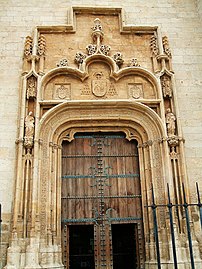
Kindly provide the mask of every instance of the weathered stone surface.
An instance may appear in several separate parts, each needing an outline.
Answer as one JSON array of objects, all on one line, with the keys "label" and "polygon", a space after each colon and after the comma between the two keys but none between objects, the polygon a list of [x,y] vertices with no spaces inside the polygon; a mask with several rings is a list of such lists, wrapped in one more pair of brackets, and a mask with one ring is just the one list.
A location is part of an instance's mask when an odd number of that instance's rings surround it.
[{"label": "weathered stone surface", "polygon": [[[20,76],[22,72],[29,72],[32,60],[29,55],[35,50],[36,62],[36,69],[40,74],[47,72],[51,69],[56,68],[61,59],[67,59],[69,64],[60,68],[70,67],[77,68],[79,64],[74,61],[77,52],[87,53],[86,46],[93,42],[91,34],[93,22],[97,15],[90,14],[86,17],[79,13],[76,18],[76,31],[68,34],[63,30],[56,34],[44,32],[40,40],[40,52],[30,46],[34,41],[26,36],[33,37],[34,28],[39,25],[48,26],[66,24],[70,16],[67,12],[71,5],[75,6],[82,5],[97,5],[97,1],[90,0],[86,1],[75,0],[64,2],[63,0],[45,1],[40,2],[35,0],[26,2],[21,0],[16,0],[14,4],[2,1],[0,9],[1,64],[0,81],[1,79],[0,94],[0,202],[2,204],[4,241],[8,241],[8,230],[12,207],[13,195],[15,189],[16,169],[19,165],[16,161],[17,155],[15,141],[18,137],[18,145],[22,145],[24,131],[18,132],[19,127],[23,130],[22,126],[26,115],[22,116],[22,95],[18,94],[22,87]],[[175,74],[172,85],[172,93],[176,98],[175,109],[174,113],[176,117],[177,127],[185,139],[185,156],[190,192],[194,191],[196,180],[201,187],[202,155],[202,101],[201,96],[202,76],[202,33],[201,20],[202,6],[200,1],[187,0],[183,1],[167,0],[158,5],[155,0],[149,1],[108,1],[103,0],[101,4],[107,7],[123,7],[125,12],[124,19],[125,24],[161,26],[162,36],[167,36],[169,40],[169,45],[172,51],[172,68]],[[52,78],[43,87],[44,91],[41,96],[43,101],[87,100],[114,100],[127,99],[135,101],[139,99],[150,99],[155,100],[160,97],[155,86],[146,78],[139,74],[133,75],[129,74],[116,80],[116,77],[110,77],[110,68],[101,63],[92,63],[89,67],[89,77],[85,78],[60,74]],[[99,18],[102,24],[104,34],[102,43],[111,47],[107,54],[111,57],[118,52],[122,52],[124,61],[120,68],[128,68],[131,58],[136,58],[141,67],[153,72],[153,65],[150,45],[152,34],[147,32],[143,37],[142,33],[128,33],[120,34],[120,30],[117,16],[111,15],[100,15]],[[95,83],[97,72],[102,72],[100,79],[101,90],[96,90]],[[161,116],[159,105],[150,102],[150,107]],[[29,111],[33,111],[33,103],[36,96],[34,91],[33,98],[29,98]],[[51,108],[50,104],[45,104],[40,117]],[[165,109],[169,108],[169,97],[165,97]],[[27,46],[23,53],[25,39]],[[23,57],[27,64],[22,65]]]}]

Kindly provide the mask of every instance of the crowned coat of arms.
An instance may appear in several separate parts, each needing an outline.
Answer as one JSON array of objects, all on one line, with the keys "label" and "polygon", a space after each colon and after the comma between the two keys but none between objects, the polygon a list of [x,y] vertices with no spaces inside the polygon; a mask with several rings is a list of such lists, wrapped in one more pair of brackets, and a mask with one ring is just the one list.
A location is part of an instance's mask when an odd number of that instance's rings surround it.
[{"label": "crowned coat of arms", "polygon": [[143,96],[143,86],[142,84],[130,83],[128,85],[129,92],[129,96],[135,99],[142,98]]},{"label": "crowned coat of arms", "polygon": [[96,72],[94,75],[95,79],[92,80],[92,91],[95,96],[100,97],[104,97],[107,92],[107,80],[103,77],[103,73],[101,72]]}]

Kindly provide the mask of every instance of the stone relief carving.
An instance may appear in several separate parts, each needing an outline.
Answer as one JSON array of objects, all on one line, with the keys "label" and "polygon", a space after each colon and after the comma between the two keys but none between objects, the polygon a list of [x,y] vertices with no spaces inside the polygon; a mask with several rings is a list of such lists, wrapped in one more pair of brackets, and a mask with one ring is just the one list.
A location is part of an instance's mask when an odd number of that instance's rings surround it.
[{"label": "stone relief carving", "polygon": [[32,53],[33,45],[33,41],[32,37],[28,36],[27,36],[25,42],[24,51],[24,55],[27,59]]},{"label": "stone relief carving", "polygon": [[132,58],[130,61],[130,65],[128,66],[133,67],[140,67],[140,63],[139,65],[137,58]]},{"label": "stone relief carving", "polygon": [[91,90],[88,84],[86,82],[81,90],[81,95],[91,95]]},{"label": "stone relief carving", "polygon": [[172,96],[172,89],[171,82],[169,77],[165,75],[164,74],[161,78],[161,84],[164,98],[168,97],[171,98]]},{"label": "stone relief carving", "polygon": [[172,113],[170,108],[169,107],[166,111],[166,120],[167,132],[168,136],[175,136],[176,122],[176,118],[174,114]]},{"label": "stone relief carving", "polygon": [[143,85],[140,83],[128,83],[128,89],[130,99],[131,97],[135,99],[142,98],[143,98]]},{"label": "stone relief carving", "polygon": [[32,76],[28,78],[27,81],[27,85],[26,98],[29,99],[36,98],[37,90],[37,81],[35,77],[33,76]]},{"label": "stone relief carving", "polygon": [[29,149],[33,147],[34,130],[34,125],[35,121],[33,115],[32,117],[32,112],[30,111],[28,115],[25,118],[25,131],[24,142],[24,146]]},{"label": "stone relief carving", "polygon": [[110,46],[106,45],[102,45],[100,46],[100,50],[104,55],[108,55],[110,51],[111,47],[110,49]]},{"label": "stone relief carving", "polygon": [[93,32],[92,33],[93,40],[97,43],[98,46],[101,41],[102,41],[104,34],[102,28],[102,26],[99,18],[96,18],[94,21],[94,26],[92,28]]},{"label": "stone relief carving", "polygon": [[113,58],[116,63],[119,68],[123,63],[124,62],[123,57],[121,53],[122,52],[117,52],[117,53],[113,55]]},{"label": "stone relief carving", "polygon": [[68,61],[65,57],[64,59],[61,59],[59,63],[58,62],[57,67],[67,67],[68,65]]},{"label": "stone relief carving", "polygon": [[71,84],[66,83],[64,84],[55,84],[53,98],[56,99],[69,99],[67,100],[71,99]]},{"label": "stone relief carving", "polygon": [[86,54],[85,54],[81,52],[77,52],[75,58],[75,62],[80,66],[83,62],[86,57]]},{"label": "stone relief carving", "polygon": [[41,34],[38,41],[38,55],[41,56],[45,55],[46,45],[46,41],[45,36]]},{"label": "stone relief carving", "polygon": [[157,42],[157,37],[153,35],[151,38],[150,45],[151,50],[153,55],[156,56],[159,54],[159,50]]},{"label": "stone relief carving", "polygon": [[94,78],[96,78],[92,80],[92,92],[95,96],[99,97],[103,97],[106,94],[107,90],[107,81],[102,72],[97,72],[94,74]]},{"label": "stone relief carving", "polygon": [[169,46],[168,38],[169,37],[165,36],[162,38],[163,48],[165,53],[170,59],[172,57],[171,50]]},{"label": "stone relief carving", "polygon": [[112,83],[110,83],[110,85],[109,89],[107,93],[108,96],[113,96],[117,95],[117,92],[114,84]]},{"label": "stone relief carving", "polygon": [[86,48],[87,51],[89,56],[90,55],[91,55],[96,53],[97,49],[97,45],[93,44],[89,44]]},{"label": "stone relief carving", "polygon": [[102,74],[100,76],[97,72],[96,74],[97,78],[91,81],[91,88],[88,83],[85,83],[83,87],[80,91],[81,92],[81,96],[91,96],[92,94],[96,97],[100,98],[104,97],[106,98],[116,96],[118,95],[115,87],[114,83],[110,83],[106,78],[105,80]]}]

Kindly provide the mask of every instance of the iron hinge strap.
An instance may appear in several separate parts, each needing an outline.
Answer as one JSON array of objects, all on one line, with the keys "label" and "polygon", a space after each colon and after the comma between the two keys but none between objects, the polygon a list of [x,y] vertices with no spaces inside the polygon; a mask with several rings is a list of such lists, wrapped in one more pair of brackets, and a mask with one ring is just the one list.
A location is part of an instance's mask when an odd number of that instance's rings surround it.
[{"label": "iron hinge strap", "polygon": [[128,199],[135,198],[140,198],[143,196],[139,195],[123,195],[117,196],[119,195],[114,195],[112,196],[73,196],[63,197],[60,199],[99,199],[104,198],[102,199],[118,198],[124,198]]},{"label": "iron hinge strap", "polygon": [[124,174],[114,175],[116,174],[112,175],[104,174],[102,175],[64,175],[63,174],[62,179],[77,179],[84,178],[82,179],[87,178],[138,178],[141,176],[138,174]]}]

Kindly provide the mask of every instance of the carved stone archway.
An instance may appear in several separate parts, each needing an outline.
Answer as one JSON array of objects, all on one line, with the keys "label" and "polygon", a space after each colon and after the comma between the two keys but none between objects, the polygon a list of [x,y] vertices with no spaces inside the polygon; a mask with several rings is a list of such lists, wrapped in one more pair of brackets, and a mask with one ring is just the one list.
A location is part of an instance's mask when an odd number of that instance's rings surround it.
[{"label": "carved stone archway", "polygon": [[[76,132],[124,132],[128,140],[137,140],[138,144],[145,238],[146,258],[145,267],[154,269],[157,265],[155,251],[152,219],[151,212],[143,206],[151,204],[151,187],[153,183],[157,203],[165,203],[166,183],[174,186],[172,196],[176,203],[181,199],[181,182],[188,188],[184,158],[183,138],[181,133],[176,101],[174,78],[171,61],[172,57],[167,37],[161,37],[157,26],[142,27],[124,25],[121,9],[107,8],[77,8],[72,9],[69,26],[37,27],[34,38],[28,36],[25,41],[24,60],[21,93],[21,105],[19,131],[19,136],[16,142],[18,151],[11,245],[8,250],[7,269],[20,268],[63,268],[61,257],[61,186],[60,182],[61,172],[61,146],[63,140],[72,141]],[[161,256],[166,265],[173,262],[169,246],[170,242],[166,212],[159,208],[157,216],[159,227],[159,237],[161,248]],[[184,234],[178,240],[178,252],[183,269],[186,265],[186,249],[183,242]],[[93,43],[86,46],[86,38],[91,39]],[[104,35],[109,45],[103,43]],[[101,22],[105,25],[105,35]],[[112,33],[109,25],[109,20],[112,25]],[[178,222],[183,222],[181,215]],[[74,45],[77,38],[78,47]],[[135,58],[136,52],[140,60]],[[89,27],[84,30],[84,24]],[[74,23],[78,24],[77,30]],[[98,14],[101,20],[97,18]]]},{"label": "carved stone archway", "polygon": [[[165,137],[165,131],[161,119],[153,110],[142,104],[126,101],[102,101],[84,102],[68,102],[60,105],[52,109],[42,117],[39,127],[39,137],[41,142],[40,149],[40,161],[44,165],[38,165],[39,169],[38,173],[40,180],[39,187],[41,195],[38,203],[36,215],[39,215],[39,221],[35,220],[34,226],[39,226],[41,238],[47,246],[49,241],[53,242],[52,249],[54,253],[55,245],[60,247],[61,229],[60,190],[61,144],[64,139],[70,141],[74,138],[74,134],[78,132],[114,132],[121,131],[125,133],[128,140],[136,139],[138,142],[140,161],[140,165],[143,202],[144,205],[148,204],[151,196],[151,183],[156,190],[157,200],[161,203],[165,202],[165,198],[162,194],[165,187],[165,182],[169,182],[169,175],[165,173],[169,160],[164,155],[167,149],[166,141],[162,142],[162,138]],[[152,225],[151,216],[143,209],[145,230],[147,251],[151,252],[149,249],[149,240],[153,240],[150,232]],[[161,228],[164,229],[166,225],[165,215],[161,214],[160,218]]]}]

